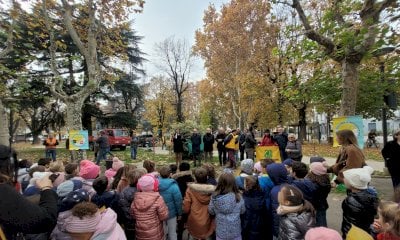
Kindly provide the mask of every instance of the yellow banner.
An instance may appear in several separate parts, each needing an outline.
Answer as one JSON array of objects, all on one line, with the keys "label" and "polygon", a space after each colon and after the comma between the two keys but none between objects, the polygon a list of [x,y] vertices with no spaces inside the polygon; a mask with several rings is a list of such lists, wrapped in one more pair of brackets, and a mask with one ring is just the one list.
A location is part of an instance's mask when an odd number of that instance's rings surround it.
[{"label": "yellow banner", "polygon": [[268,158],[272,159],[276,162],[281,162],[281,158],[279,148],[278,146],[257,146],[256,149],[256,157],[257,161],[259,161],[263,159]]}]

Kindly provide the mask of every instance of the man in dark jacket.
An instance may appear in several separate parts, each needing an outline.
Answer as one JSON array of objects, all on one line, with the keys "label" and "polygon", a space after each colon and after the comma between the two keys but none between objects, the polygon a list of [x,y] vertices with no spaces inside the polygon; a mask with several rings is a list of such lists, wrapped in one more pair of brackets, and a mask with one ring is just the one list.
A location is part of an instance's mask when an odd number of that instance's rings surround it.
[{"label": "man in dark jacket", "polygon": [[212,130],[209,128],[207,128],[206,133],[203,137],[204,149],[205,157],[205,161],[209,160],[210,162],[212,161],[213,153],[214,135],[212,134]]},{"label": "man in dark jacket", "polygon": [[255,147],[257,143],[257,142],[254,135],[253,130],[251,127],[247,133],[246,132],[245,141],[245,146],[246,158],[255,160],[254,159],[255,155],[254,156],[255,151]]},{"label": "man in dark jacket", "polygon": [[239,139],[239,143],[240,159],[241,161],[244,160],[245,144],[246,135],[248,130],[246,129],[245,128],[243,132],[239,131],[238,130]]},{"label": "man in dark jacket", "polygon": [[192,153],[194,162],[194,166],[196,166],[196,162],[198,161],[199,165],[201,164],[200,153],[201,137],[202,136],[198,133],[197,129],[194,129],[191,137],[192,149]]},{"label": "man in dark jacket", "polygon": [[400,131],[397,131],[393,136],[393,141],[389,141],[384,147],[382,150],[382,155],[385,161],[387,167],[392,179],[392,183],[394,188],[396,188],[400,183],[400,135]]},{"label": "man in dark jacket", "polygon": [[109,140],[107,134],[104,132],[106,131],[100,131],[100,136],[96,141],[96,142],[98,145],[99,150],[96,161],[96,164],[99,165],[101,160],[103,159],[106,160],[107,158],[107,153],[113,156],[110,151],[110,149]]},{"label": "man in dark jacket", "polygon": [[288,140],[288,135],[281,126],[279,126],[277,127],[277,131],[278,132],[274,133],[273,140],[278,144],[281,156],[281,159],[282,161],[288,158],[286,151],[285,151]]},{"label": "man in dark jacket", "polygon": [[222,166],[226,164],[226,150],[224,145],[224,141],[226,137],[226,134],[224,128],[220,128],[218,131],[218,133],[215,140],[217,143],[218,155],[220,166]]}]

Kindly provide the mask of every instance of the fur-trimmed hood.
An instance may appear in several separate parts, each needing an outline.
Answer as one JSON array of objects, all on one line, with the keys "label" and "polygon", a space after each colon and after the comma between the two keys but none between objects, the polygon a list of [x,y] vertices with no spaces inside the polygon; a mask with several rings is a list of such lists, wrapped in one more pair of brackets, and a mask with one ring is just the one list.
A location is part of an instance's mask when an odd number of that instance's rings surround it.
[{"label": "fur-trimmed hood", "polygon": [[188,186],[188,191],[190,191],[194,194],[193,195],[200,203],[208,205],[210,198],[216,187],[214,185],[208,184],[189,183]]},{"label": "fur-trimmed hood", "polygon": [[191,170],[187,170],[187,171],[178,172],[172,175],[172,178],[175,179],[185,176],[189,176],[187,175],[191,176],[192,175],[192,171]]}]

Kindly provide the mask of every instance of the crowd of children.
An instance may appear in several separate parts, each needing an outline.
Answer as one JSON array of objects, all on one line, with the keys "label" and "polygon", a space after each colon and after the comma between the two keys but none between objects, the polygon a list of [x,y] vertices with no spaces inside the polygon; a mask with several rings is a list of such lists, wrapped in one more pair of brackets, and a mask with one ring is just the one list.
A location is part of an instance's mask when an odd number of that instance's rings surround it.
[{"label": "crowd of children", "polygon": [[[344,183],[347,189],[347,195],[342,204],[342,221],[341,234],[327,227],[326,212],[328,208],[327,196],[332,188],[326,166],[321,158],[312,162],[310,166],[298,161],[286,160],[282,163],[276,163],[269,158],[255,163],[250,159],[246,159],[241,162],[241,172],[237,177],[232,170],[227,168],[218,176],[212,163],[191,170],[189,163],[183,162],[178,166],[174,165],[157,168],[154,162],[145,160],[142,167],[126,164],[114,156],[112,168],[102,173],[100,167],[90,160],[83,160],[78,164],[70,163],[64,166],[59,162],[52,162],[46,159],[40,159],[37,164],[31,165],[25,160],[18,162],[16,177],[22,187],[17,190],[33,204],[43,205],[43,187],[39,184],[41,179],[48,175],[52,182],[52,194],[57,195],[57,212],[55,226],[51,231],[31,231],[21,235],[21,228],[13,228],[11,223],[6,221],[4,215],[10,214],[5,205],[11,203],[0,199],[0,239],[3,233],[5,239],[18,239],[54,239],[147,239],[161,240],[192,239],[243,240],[272,239],[284,240],[349,239],[357,239],[400,240],[400,208],[397,202],[379,201],[377,193],[369,184],[371,180],[372,168],[368,166],[350,169],[343,172]],[[4,182],[0,182],[0,191],[2,191]],[[0,171],[3,167],[1,158]]]}]

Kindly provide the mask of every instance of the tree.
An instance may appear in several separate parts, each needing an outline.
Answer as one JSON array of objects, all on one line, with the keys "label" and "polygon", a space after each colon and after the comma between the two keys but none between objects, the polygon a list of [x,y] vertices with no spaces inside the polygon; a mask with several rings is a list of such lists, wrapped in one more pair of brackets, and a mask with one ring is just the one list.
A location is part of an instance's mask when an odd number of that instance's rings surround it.
[{"label": "tree", "polygon": [[[84,102],[87,97],[98,89],[102,79],[106,74],[105,70],[101,67],[99,59],[101,57],[99,53],[106,55],[121,47],[120,34],[112,35],[109,31],[114,30],[113,33],[120,33],[122,28],[126,28],[128,19],[129,9],[140,11],[145,1],[137,0],[111,1],[98,1],[90,0],[86,1],[82,4],[72,1],[61,0],[61,5],[54,9],[55,2],[42,0],[42,12],[45,17],[45,23],[49,36],[50,66],[54,76],[50,89],[54,97],[62,100],[66,105],[66,124],[68,129],[82,129],[81,115],[81,110]],[[65,28],[84,59],[86,67],[86,74],[84,83],[79,90],[73,94],[68,94],[64,91],[63,86],[64,78],[60,73],[57,66],[57,56],[56,52],[58,45],[54,29],[54,23],[51,21],[49,12],[59,17]],[[77,20],[76,16],[82,17]],[[119,51],[114,53],[121,54]],[[86,28],[81,26],[88,26]]]},{"label": "tree", "polygon": [[[354,115],[356,111],[356,103],[359,86],[359,69],[361,62],[367,58],[373,51],[378,49],[385,44],[389,44],[387,37],[390,30],[390,25],[386,24],[392,17],[398,7],[398,2],[395,0],[388,0],[378,1],[374,0],[352,1],[342,1],[338,0],[332,1],[323,10],[323,14],[322,19],[318,19],[311,14],[313,8],[318,7],[319,3],[315,1],[309,2],[311,9],[303,10],[303,4],[299,0],[285,1],[277,1],[288,5],[295,9],[305,29],[304,35],[319,44],[326,55],[341,65],[342,77],[342,92],[340,112],[341,115]],[[375,55],[383,54],[386,52],[376,50]]]},{"label": "tree", "polygon": [[185,40],[175,40],[172,36],[160,43],[156,44],[155,48],[161,62],[159,66],[168,76],[168,80],[170,81],[173,86],[173,90],[175,93],[175,98],[176,118],[177,122],[184,122],[183,105],[183,95],[188,88],[188,83],[190,75],[190,71],[193,63],[193,56],[191,52],[190,48]]}]

